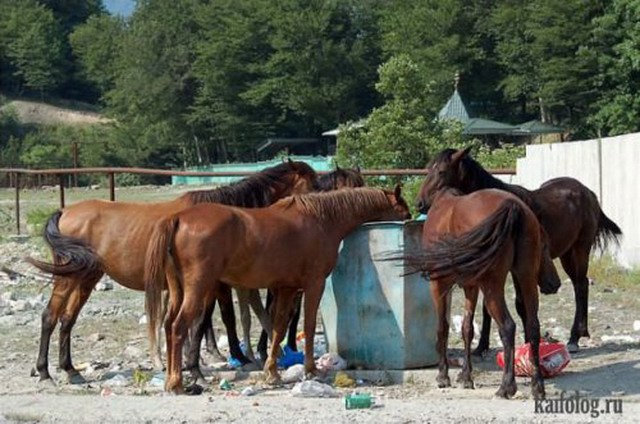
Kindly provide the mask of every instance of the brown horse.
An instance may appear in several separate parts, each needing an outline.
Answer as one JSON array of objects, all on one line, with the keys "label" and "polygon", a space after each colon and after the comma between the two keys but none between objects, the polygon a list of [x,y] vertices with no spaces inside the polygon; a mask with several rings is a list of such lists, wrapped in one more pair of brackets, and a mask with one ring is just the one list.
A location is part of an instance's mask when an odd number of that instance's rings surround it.
[{"label": "brown horse", "polygon": [[[580,337],[589,337],[588,324],[588,296],[589,284],[587,276],[590,252],[594,246],[604,248],[609,241],[617,241],[622,232],[618,226],[604,214],[594,193],[575,179],[566,177],[549,180],[536,190],[530,191],[520,186],[507,184],[489,174],[482,166],[468,155],[470,148],[462,150],[446,149],[439,153],[432,162],[427,176],[421,188],[419,199],[426,199],[441,186],[456,188],[463,193],[471,193],[480,189],[495,188],[513,193],[525,202],[536,215],[547,233],[551,258],[560,258],[563,267],[573,283],[576,305],[575,315],[568,346],[571,352],[577,351]],[[480,355],[489,349],[490,318],[485,307],[483,311],[483,322],[481,336],[478,346],[474,353]],[[427,212],[426,202],[419,200],[418,207],[423,213]],[[522,306],[517,298],[516,305],[519,314]]]},{"label": "brown horse", "polygon": [[522,300],[525,319],[525,338],[532,345],[534,373],[532,377],[532,393],[535,398],[545,398],[543,379],[539,369],[539,350],[540,331],[538,319],[538,282],[543,292],[550,292],[559,288],[560,280],[548,255],[543,255],[545,244],[544,232],[532,211],[516,196],[500,190],[482,190],[463,196],[459,191],[443,186],[422,199],[423,205],[430,206],[428,218],[423,226],[423,241],[424,253],[418,257],[420,269],[429,273],[431,293],[438,316],[437,347],[440,358],[437,380],[439,387],[450,387],[447,356],[449,293],[456,282],[463,288],[465,296],[465,313],[462,332],[465,352],[465,362],[459,377],[465,388],[474,388],[471,373],[471,344],[474,333],[473,318],[479,290],[483,293],[488,311],[498,324],[505,353],[505,367],[501,385],[495,395],[505,398],[513,396],[517,390],[513,370],[515,335],[515,326],[505,302],[504,288],[508,271],[518,278],[516,288]]},{"label": "brown horse", "polygon": [[[258,350],[262,358],[266,358],[267,340],[268,336],[267,331],[271,331],[272,327],[271,322],[263,305],[258,290],[237,289],[238,301],[240,312],[240,318],[243,329],[243,338],[246,350],[247,359],[257,364],[253,351],[250,338],[251,322],[250,305],[261,322],[263,329],[258,346]],[[194,380],[200,384],[204,384],[204,376],[200,368],[200,346],[204,331],[210,332],[206,336],[207,341],[215,340],[212,331],[211,317],[215,303],[211,303],[205,312],[203,321],[194,334],[194,339],[188,350],[185,369],[190,371]],[[317,182],[317,191],[330,191],[345,188],[361,187],[365,184],[359,168],[351,169],[336,167],[336,170],[319,176]],[[289,326],[287,344],[292,350],[297,350],[296,343],[296,332],[300,314],[302,297],[300,293],[296,298],[296,306]],[[271,292],[267,291],[267,299],[266,309],[270,308],[273,296]],[[241,358],[237,358],[243,365],[248,363]],[[209,345],[208,350],[212,351],[213,347]]]},{"label": "brown horse", "polygon": [[[60,368],[67,373],[70,381],[75,383],[85,381],[72,364],[70,348],[71,331],[81,309],[88,299],[96,284],[105,272],[123,286],[136,290],[144,290],[144,273],[143,260],[153,228],[157,221],[195,204],[206,202],[214,202],[251,207],[267,206],[279,199],[295,193],[306,193],[317,185],[316,172],[306,163],[289,161],[263,171],[226,187],[188,192],[173,201],[154,203],[133,203],[92,200],[79,202],[55,213],[46,225],[44,237],[52,250],[54,264],[27,258],[29,262],[40,269],[54,275],[54,284],[50,300],[42,316],[42,327],[37,368],[41,380],[51,379],[48,369],[48,352],[51,334],[60,320]],[[224,322],[228,326],[230,344],[233,354],[238,357],[242,355],[235,331],[235,319],[230,291],[221,290],[219,299]],[[161,367],[160,353],[156,345],[152,345],[155,366]]]},{"label": "brown horse", "polygon": [[295,196],[282,200],[267,208],[257,209],[244,209],[212,204],[194,206],[158,223],[147,252],[145,277],[146,283],[146,302],[150,328],[154,328],[160,317],[161,290],[168,284],[170,299],[169,311],[165,323],[168,357],[166,390],[179,392],[183,391],[181,365],[183,342],[192,323],[215,297],[218,289],[223,283],[250,289],[267,288],[274,291],[276,301],[272,346],[265,367],[269,384],[280,381],[276,368],[276,359],[296,294],[301,289],[305,295],[305,370],[311,374],[316,371],[312,352],[317,310],[327,277],[337,261],[339,243],[346,235],[367,220],[404,219],[410,216],[406,202],[401,198],[399,186],[394,192],[365,188],[346,189],[333,192]]},{"label": "brown horse", "polygon": [[[361,187],[366,184],[359,168],[348,169],[336,167],[336,170],[330,173],[321,175],[318,179],[319,191],[330,191],[342,188],[352,188]],[[288,328],[287,337],[287,345],[291,351],[297,351],[296,334],[301,311],[301,304],[302,296],[300,292],[296,299],[296,305]],[[257,349],[262,358],[266,358],[267,354],[267,342],[268,334],[266,328],[261,334],[258,344]],[[272,292],[267,292],[266,306],[270,309],[273,299]]]}]

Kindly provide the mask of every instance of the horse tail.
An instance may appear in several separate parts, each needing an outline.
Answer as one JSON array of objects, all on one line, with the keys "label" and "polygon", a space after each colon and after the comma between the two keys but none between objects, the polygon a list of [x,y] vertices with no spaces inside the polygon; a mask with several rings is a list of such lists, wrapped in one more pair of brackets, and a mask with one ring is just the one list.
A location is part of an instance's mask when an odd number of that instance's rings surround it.
[{"label": "horse tail", "polygon": [[495,212],[475,228],[456,237],[448,236],[428,246],[421,258],[421,269],[429,273],[432,278],[444,278],[453,276],[457,279],[464,279],[475,276],[484,272],[493,266],[500,256],[500,251],[507,241],[511,240],[520,231],[523,212],[521,204],[513,200],[506,200]]},{"label": "horse tail", "polygon": [[604,212],[600,209],[598,224],[595,241],[596,248],[601,251],[605,250],[609,243],[614,243],[618,246],[622,231],[616,223],[606,216]]},{"label": "horse tail", "polygon": [[163,319],[162,306],[162,292],[166,284],[166,277],[165,270],[170,248],[178,222],[178,218],[170,218],[158,222],[153,230],[146,253],[144,278],[145,286],[145,302],[146,312],[148,319],[148,329],[151,346],[157,346],[156,330]]},{"label": "horse tail", "polygon": [[24,260],[44,272],[59,276],[67,276],[75,274],[86,275],[97,273],[102,271],[102,265],[98,256],[92,247],[83,240],[61,234],[59,227],[59,221],[63,212],[58,209],[48,220],[44,230],[43,236],[46,242],[52,250],[53,258],[53,263],[44,262],[27,256]]}]

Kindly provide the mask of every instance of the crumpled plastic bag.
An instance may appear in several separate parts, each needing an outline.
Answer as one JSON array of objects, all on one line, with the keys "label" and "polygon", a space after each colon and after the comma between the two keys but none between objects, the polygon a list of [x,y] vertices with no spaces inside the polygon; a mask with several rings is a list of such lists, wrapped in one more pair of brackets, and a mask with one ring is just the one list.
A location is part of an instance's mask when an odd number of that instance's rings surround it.
[{"label": "crumpled plastic bag", "polygon": [[326,353],[316,360],[316,366],[319,370],[326,371],[330,371],[334,370],[336,371],[343,370],[347,368],[347,364],[346,360],[341,357],[338,353],[332,352]]},{"label": "crumpled plastic bag", "polygon": [[[565,345],[561,343],[551,343],[541,340],[539,348],[540,370],[543,377],[548,378],[553,377],[561,373],[564,368],[569,364],[571,357]],[[531,347],[529,343],[525,343],[515,349],[514,370],[516,376],[526,376],[531,377],[533,374],[533,368]],[[500,351],[497,355],[496,360],[497,364],[504,369],[504,352]]]}]

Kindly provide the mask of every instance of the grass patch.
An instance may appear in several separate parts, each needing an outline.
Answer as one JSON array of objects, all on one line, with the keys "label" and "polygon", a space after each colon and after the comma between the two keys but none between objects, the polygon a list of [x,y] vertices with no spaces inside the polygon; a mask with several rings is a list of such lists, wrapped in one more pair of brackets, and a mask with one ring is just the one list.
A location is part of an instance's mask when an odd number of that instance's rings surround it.
[{"label": "grass patch", "polygon": [[44,207],[38,207],[30,210],[26,215],[27,227],[32,235],[40,235],[43,231],[46,224],[48,220],[51,216],[56,210],[56,208]]},{"label": "grass patch", "polygon": [[621,267],[612,256],[606,255],[607,256],[595,257],[590,260],[589,277],[598,283],[617,288],[628,288],[637,287],[640,283],[640,269],[636,268],[628,269]]}]

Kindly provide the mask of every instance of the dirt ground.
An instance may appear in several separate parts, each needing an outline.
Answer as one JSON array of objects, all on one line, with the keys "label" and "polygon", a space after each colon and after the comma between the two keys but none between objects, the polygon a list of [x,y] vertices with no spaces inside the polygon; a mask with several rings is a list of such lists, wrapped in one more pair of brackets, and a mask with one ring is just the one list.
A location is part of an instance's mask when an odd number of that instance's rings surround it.
[{"label": "dirt ground", "polygon": [[[276,389],[263,386],[260,372],[234,372],[204,354],[205,372],[212,382],[201,396],[173,396],[162,393],[162,372],[152,370],[147,351],[146,327],[143,318],[144,295],[115,285],[111,290],[95,291],[79,317],[72,338],[73,360],[88,382],[82,384],[67,384],[65,375],[57,369],[58,337],[54,332],[49,359],[55,385],[40,383],[32,374],[37,354],[40,330],[40,315],[50,294],[50,285],[33,275],[22,259],[26,255],[43,255],[43,250],[36,237],[5,237],[0,244],[0,263],[18,273],[10,276],[0,271],[0,424],[7,422],[127,422],[153,423],[194,422],[401,422],[545,422],[551,419],[563,422],[637,422],[640,410],[640,281],[629,284],[610,283],[606,278],[593,282],[590,288],[589,326],[592,338],[581,341],[582,350],[572,356],[572,361],[560,376],[545,381],[549,400],[578,394],[590,408],[579,413],[561,414],[540,413],[531,399],[527,378],[517,378],[519,391],[512,400],[495,399],[493,395],[500,383],[501,371],[495,363],[495,355],[500,347],[495,325],[491,335],[492,351],[474,363],[475,390],[465,390],[454,381],[459,368],[451,368],[452,388],[436,388],[434,368],[407,372],[403,384],[391,384],[392,378],[384,378],[385,373],[349,372],[358,382],[358,391],[372,394],[379,406],[370,409],[346,410],[343,398],[351,389],[336,389],[340,396],[333,398],[299,398],[292,395],[293,383]],[[541,297],[541,329],[566,343],[573,317],[574,305],[572,285],[566,281],[557,295]],[[450,340],[450,356],[459,357],[462,342],[454,328]],[[621,399],[622,413],[605,412],[607,399]],[[454,293],[453,315],[462,315],[460,291]],[[225,392],[217,387],[221,378],[231,379],[233,389]],[[224,337],[224,330],[216,313],[217,336]],[[239,392],[249,386],[257,393],[247,397]],[[516,343],[522,343],[520,323]],[[328,375],[325,381],[332,385],[334,376]]]}]

